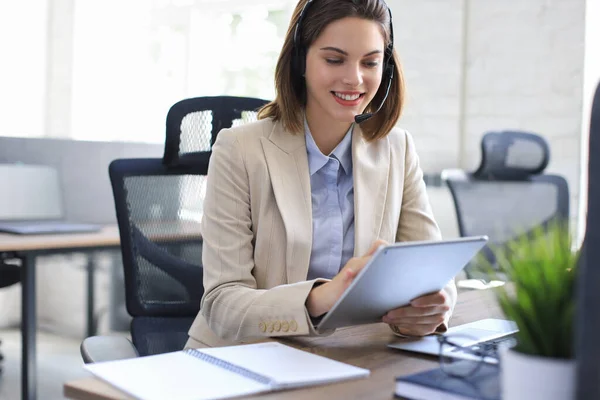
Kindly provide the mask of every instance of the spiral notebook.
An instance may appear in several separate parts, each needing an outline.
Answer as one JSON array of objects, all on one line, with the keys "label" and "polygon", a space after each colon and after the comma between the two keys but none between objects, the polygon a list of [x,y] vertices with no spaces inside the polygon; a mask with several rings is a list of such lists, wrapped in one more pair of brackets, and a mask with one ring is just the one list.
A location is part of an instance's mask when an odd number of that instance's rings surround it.
[{"label": "spiral notebook", "polygon": [[131,359],[89,364],[83,366],[96,376],[135,398],[145,400],[165,399],[194,400],[222,399],[278,390],[323,384],[368,376],[369,370],[356,367],[274,342],[216,348],[195,349]]}]

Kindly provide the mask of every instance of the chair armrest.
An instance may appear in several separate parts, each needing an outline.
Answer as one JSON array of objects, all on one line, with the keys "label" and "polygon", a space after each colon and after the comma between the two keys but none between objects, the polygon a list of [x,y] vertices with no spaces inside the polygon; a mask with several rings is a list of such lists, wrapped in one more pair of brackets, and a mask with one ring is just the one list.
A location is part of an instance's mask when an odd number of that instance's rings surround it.
[{"label": "chair armrest", "polygon": [[84,363],[93,363],[105,361],[109,361],[132,358],[139,357],[139,354],[135,347],[130,340],[124,337],[114,336],[94,336],[84,339],[80,346],[80,350]]}]

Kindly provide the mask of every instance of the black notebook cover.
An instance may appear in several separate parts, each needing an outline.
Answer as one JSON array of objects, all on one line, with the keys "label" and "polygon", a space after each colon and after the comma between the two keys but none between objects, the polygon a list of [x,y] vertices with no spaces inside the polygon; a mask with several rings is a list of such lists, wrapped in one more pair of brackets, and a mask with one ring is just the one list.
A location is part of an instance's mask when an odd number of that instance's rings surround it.
[{"label": "black notebook cover", "polygon": [[[436,398],[463,399],[500,400],[499,367],[496,365],[482,364],[478,370],[469,376],[464,378],[451,377],[440,368],[438,368],[407,376],[396,377],[396,396],[403,399],[429,399],[435,394]],[[463,361],[455,363],[459,369]]]}]

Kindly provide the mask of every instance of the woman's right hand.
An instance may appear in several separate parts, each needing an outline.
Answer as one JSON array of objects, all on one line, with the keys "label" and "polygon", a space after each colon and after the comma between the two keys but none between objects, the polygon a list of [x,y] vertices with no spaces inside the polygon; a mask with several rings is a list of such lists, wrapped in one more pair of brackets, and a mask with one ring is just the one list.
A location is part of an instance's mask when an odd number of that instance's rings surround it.
[{"label": "woman's right hand", "polygon": [[375,251],[381,246],[388,243],[382,240],[376,240],[366,254],[361,257],[352,257],[335,277],[330,281],[314,287],[309,294],[305,304],[311,317],[318,317],[328,312],[369,260]]}]

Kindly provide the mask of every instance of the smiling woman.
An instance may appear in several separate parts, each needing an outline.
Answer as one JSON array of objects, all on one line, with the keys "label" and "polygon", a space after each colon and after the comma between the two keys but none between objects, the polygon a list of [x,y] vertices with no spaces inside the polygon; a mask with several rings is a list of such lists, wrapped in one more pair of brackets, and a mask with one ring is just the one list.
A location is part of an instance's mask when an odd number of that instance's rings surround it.
[{"label": "smiling woman", "polygon": [[[382,79],[382,68],[385,45],[381,27],[375,22],[353,17],[331,22],[312,44],[307,52],[305,76],[306,88],[306,102],[305,111],[307,120],[316,143],[324,154],[329,154],[341,140],[348,129],[348,125],[353,123],[356,115],[361,114],[371,102],[380,87]],[[325,130],[339,134],[319,134]]]},{"label": "smiling woman", "polygon": [[[351,96],[360,96],[356,104],[346,103],[349,107],[354,105],[361,110],[354,114],[354,121],[360,123],[366,138],[374,139],[385,136],[396,123],[401,114],[404,97],[404,79],[397,54],[394,49],[392,15],[384,1],[361,1],[349,5],[347,1],[338,2],[331,0],[300,1],[293,18],[276,67],[276,81],[277,99],[262,110],[261,114],[279,120],[292,132],[302,131],[305,109],[309,108],[308,97],[311,93],[309,86],[313,74],[308,69],[308,63],[319,57],[331,67],[338,65],[340,73],[354,73],[355,77],[348,75],[344,77],[344,88],[331,88],[329,92],[334,97],[337,89],[342,99],[354,100]],[[332,70],[314,61],[312,70],[316,70],[314,82],[319,79],[320,69]],[[375,90],[362,92],[356,88],[347,88],[353,84],[364,86],[368,84]],[[353,72],[347,68],[357,68]],[[383,77],[385,84],[381,85]]]},{"label": "smiling woman", "polygon": [[[422,174],[411,136],[405,131],[395,127],[402,109],[404,94],[403,77],[392,39],[391,12],[383,0],[301,0],[296,7],[280,53],[275,73],[276,99],[259,111],[260,121],[221,131],[214,145],[208,175],[202,227],[203,244],[204,292],[200,312],[189,332],[188,347],[220,346],[263,336],[318,335],[314,325],[336,302],[380,245],[390,242],[441,239],[429,205]],[[450,281],[443,290],[413,300],[409,306],[389,310],[382,318],[396,334],[421,336],[445,329],[456,298],[454,282]]]}]

